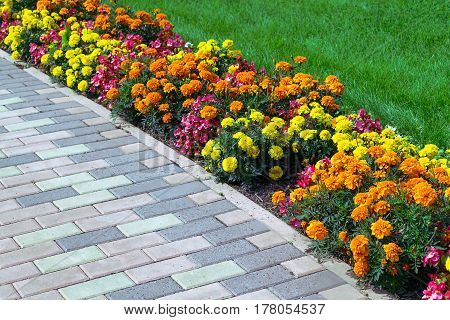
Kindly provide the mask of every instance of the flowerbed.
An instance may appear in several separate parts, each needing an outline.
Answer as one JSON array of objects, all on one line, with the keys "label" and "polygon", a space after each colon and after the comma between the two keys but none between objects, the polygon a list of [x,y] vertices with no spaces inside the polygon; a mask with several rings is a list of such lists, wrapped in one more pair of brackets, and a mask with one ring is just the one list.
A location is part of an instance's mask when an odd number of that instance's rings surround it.
[{"label": "flowerbed", "polygon": [[[230,39],[220,44],[213,40],[204,41],[193,48],[176,34],[166,16],[158,10],[133,12],[114,3],[103,4],[98,0],[55,0],[21,1],[1,0],[2,22],[0,26],[0,44],[12,53],[12,57],[40,66],[57,81],[98,100],[112,110],[114,116],[121,116],[165,137],[182,153],[204,161],[207,167],[220,181],[251,184],[269,179],[287,185],[283,190],[273,193],[272,200],[281,217],[313,240],[313,247],[319,255],[336,255],[353,265],[355,275],[362,280],[401,294],[419,290],[422,285],[418,281],[430,281],[422,293],[424,299],[449,299],[450,264],[449,251],[450,232],[449,223],[450,171],[448,165],[450,153],[431,144],[421,148],[361,110],[356,114],[344,115],[339,105],[345,87],[335,75],[326,76],[323,81],[305,72],[306,58],[301,56],[276,63],[271,74],[264,69],[258,70],[235,49]],[[287,184],[297,175],[296,186],[290,189]]]}]

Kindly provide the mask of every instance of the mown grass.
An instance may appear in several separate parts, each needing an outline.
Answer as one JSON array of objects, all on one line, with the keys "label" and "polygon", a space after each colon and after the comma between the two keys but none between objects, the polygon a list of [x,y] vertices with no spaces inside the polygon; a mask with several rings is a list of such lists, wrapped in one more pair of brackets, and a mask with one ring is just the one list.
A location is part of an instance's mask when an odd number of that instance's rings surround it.
[{"label": "mown grass", "polygon": [[126,4],[137,9],[161,8],[175,25],[175,30],[187,40],[195,44],[203,40],[213,38],[219,40],[232,39],[248,60],[253,60],[259,66],[272,67],[274,60],[286,59],[298,54],[307,56],[309,60],[306,66],[306,71],[321,77],[331,74],[337,74],[347,86],[343,105],[346,109],[354,111],[361,107],[366,108],[385,123],[397,127],[400,133],[410,135],[414,141],[421,143],[435,143],[447,148],[450,144],[449,67],[449,50],[448,6],[446,1],[436,0],[363,0],[359,1],[345,0],[251,0],[247,1],[201,0],[178,1],[170,0],[124,0]]}]

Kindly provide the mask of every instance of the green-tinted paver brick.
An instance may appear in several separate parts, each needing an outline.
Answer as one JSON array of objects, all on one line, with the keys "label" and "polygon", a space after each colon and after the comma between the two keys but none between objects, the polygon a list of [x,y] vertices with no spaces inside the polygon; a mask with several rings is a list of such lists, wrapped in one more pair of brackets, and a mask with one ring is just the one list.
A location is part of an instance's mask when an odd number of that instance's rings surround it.
[{"label": "green-tinted paver brick", "polygon": [[0,100],[0,105],[2,106],[12,104],[23,102],[24,102],[21,98],[17,97],[13,97],[13,98],[4,99]]},{"label": "green-tinted paver brick", "polygon": [[59,239],[78,234],[83,232],[74,224],[72,223],[68,223],[61,225],[36,231],[13,237],[14,239],[21,247],[26,247],[41,243],[48,241]]},{"label": "green-tinted paver brick", "polygon": [[[18,168],[14,166],[9,166],[11,167],[0,168],[0,178],[12,177],[13,176],[21,175],[23,173]],[[0,154],[0,158],[2,158],[1,156]]]},{"label": "green-tinted paver brick", "polygon": [[160,216],[143,220],[140,220],[120,225],[117,226],[121,232],[128,237],[146,233],[164,229],[172,227],[184,223],[173,214],[168,214],[166,215]]},{"label": "green-tinted paver brick", "polygon": [[5,158],[6,156],[1,150],[0,153],[0,158]]},{"label": "green-tinted paver brick", "polygon": [[96,192],[81,195],[54,201],[54,203],[61,211],[89,205],[115,199],[115,196],[107,190],[104,190]]},{"label": "green-tinted paver brick", "polygon": [[107,256],[98,248],[93,246],[65,253],[45,258],[33,261],[42,273],[47,273],[56,271],[79,265],[86,263],[91,262],[105,258]]},{"label": "green-tinted paver brick", "polygon": [[84,172],[82,173],[76,174],[57,178],[41,181],[36,183],[36,184],[41,190],[46,191],[60,188],[77,184],[83,182],[92,181],[96,179],[89,174],[90,173]]},{"label": "green-tinted paver brick", "polygon": [[115,291],[133,286],[135,284],[124,272],[119,273],[92,280],[78,284],[59,289],[59,291],[65,299],[74,300],[86,299]]},{"label": "green-tinted paver brick", "polygon": [[180,284],[183,288],[188,289],[201,286],[215,282],[220,281],[237,276],[245,274],[245,271],[232,261],[227,261],[212,265],[173,275],[172,276],[173,279]]},{"label": "green-tinted paver brick", "polygon": [[49,125],[54,124],[54,121],[48,118],[45,118],[41,119],[29,121],[26,121],[18,123],[7,125],[4,127],[9,131],[16,131],[33,128]]},{"label": "green-tinted paver brick", "polygon": [[104,190],[112,188],[131,184],[133,182],[123,175],[121,176],[116,176],[89,182],[81,183],[72,186],[78,193],[83,194],[97,191]]},{"label": "green-tinted paver brick", "polygon": [[4,112],[9,111],[9,109],[5,107],[0,105],[0,112]]},{"label": "green-tinted paver brick", "polygon": [[90,151],[90,149],[86,146],[82,144],[78,144],[80,145],[76,145],[60,148],[41,151],[35,153],[43,160],[54,158],[79,154],[85,153]]}]

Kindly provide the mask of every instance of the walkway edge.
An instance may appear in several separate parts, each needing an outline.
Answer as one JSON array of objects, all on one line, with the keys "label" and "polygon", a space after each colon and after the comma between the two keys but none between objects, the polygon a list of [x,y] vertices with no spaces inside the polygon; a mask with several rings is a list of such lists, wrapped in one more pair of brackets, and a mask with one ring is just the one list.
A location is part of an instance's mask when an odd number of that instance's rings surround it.
[{"label": "walkway edge", "polygon": [[[287,224],[262,207],[257,204],[229,185],[215,182],[213,176],[207,172],[199,165],[153,137],[147,133],[125,121],[124,119],[119,118],[113,124],[128,132],[144,144],[150,147],[161,155],[169,159],[200,180],[210,188],[223,196],[239,208],[245,211],[254,218],[263,223],[270,229],[277,233],[300,250],[305,251],[311,242],[308,238],[299,233]],[[111,121],[110,112],[107,108],[77,93],[71,89],[53,82],[50,77],[35,67],[23,68],[28,73],[38,79],[70,97],[91,110],[106,120]],[[371,288],[362,288],[357,286],[355,278],[350,274],[351,268],[348,264],[334,259],[327,259],[322,265],[340,277],[351,286],[356,288],[370,299],[396,299],[387,293],[380,290],[375,291]],[[0,49],[0,57],[9,61],[15,63],[10,54]],[[339,295],[335,297],[339,300]]]}]

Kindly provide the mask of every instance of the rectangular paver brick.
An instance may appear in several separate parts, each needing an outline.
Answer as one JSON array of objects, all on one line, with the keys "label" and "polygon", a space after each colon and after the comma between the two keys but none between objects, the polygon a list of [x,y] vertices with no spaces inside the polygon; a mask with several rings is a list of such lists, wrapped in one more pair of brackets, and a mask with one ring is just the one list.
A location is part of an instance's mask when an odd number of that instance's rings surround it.
[{"label": "rectangular paver brick", "polygon": [[175,273],[190,270],[195,268],[197,266],[195,264],[184,256],[180,256],[175,258],[153,263],[143,266],[135,268],[125,271],[126,274],[134,281],[139,284],[167,277]]},{"label": "rectangular paver brick", "polygon": [[36,217],[36,221],[45,228],[57,225],[75,221],[81,219],[96,216],[101,214],[92,206],[87,206],[60,212],[43,216]]},{"label": "rectangular paver brick", "polygon": [[178,173],[183,172],[183,169],[178,166],[174,164],[163,166],[152,169],[148,169],[134,172],[127,174],[127,177],[131,179],[132,181],[136,182],[140,182],[150,180],[157,178],[166,176]]},{"label": "rectangular paver brick", "polygon": [[328,300],[358,300],[367,299],[361,292],[349,284],[345,284],[340,286],[323,291],[319,292],[320,296]]},{"label": "rectangular paver brick", "polygon": [[40,230],[13,237],[14,239],[21,247],[27,247],[48,241],[53,240],[59,239],[73,235],[81,233],[81,231],[75,224],[71,223],[65,224]]},{"label": "rectangular paver brick", "polygon": [[16,198],[16,199],[19,197],[37,193],[40,190],[33,184],[25,184],[27,185],[18,186],[4,189],[0,194],[0,201],[2,200],[6,200]]},{"label": "rectangular paver brick", "polygon": [[256,234],[261,233],[268,230],[268,227],[262,223],[256,220],[251,221],[247,222],[207,233],[204,235],[207,240],[216,245],[243,238]]},{"label": "rectangular paver brick", "polygon": [[246,239],[256,246],[261,250],[270,248],[286,243],[287,241],[278,234],[273,231],[269,231],[264,233],[249,237]]},{"label": "rectangular paver brick", "polygon": [[117,198],[121,198],[137,194],[144,193],[156,190],[161,189],[169,185],[163,180],[159,179],[152,180],[138,183],[131,184],[131,181],[129,181],[128,185],[123,186],[114,188],[110,190]]},{"label": "rectangular paver brick", "polygon": [[105,131],[101,133],[101,135],[108,139],[118,138],[120,137],[127,136],[130,134],[125,131],[120,129],[112,129],[114,130]]},{"label": "rectangular paver brick", "polygon": [[158,156],[156,157],[142,161],[143,164],[148,168],[154,168],[159,167],[173,163],[170,160],[165,157],[161,156]]},{"label": "rectangular paver brick", "polygon": [[158,199],[162,201],[181,197],[200,192],[208,189],[208,187],[202,183],[198,181],[194,181],[189,183],[178,185],[152,192],[151,191],[151,195]]},{"label": "rectangular paver brick", "polygon": [[39,276],[31,278],[14,283],[14,287],[15,287],[22,297],[25,297],[45,292],[51,290],[60,288],[74,284],[80,282],[87,280],[87,276],[77,267],[70,268]]},{"label": "rectangular paver brick", "polygon": [[120,165],[105,168],[92,170],[90,173],[92,175],[96,178],[98,179],[105,178],[118,175],[124,175],[128,173],[145,169],[145,167],[141,164],[136,162],[134,163],[128,163]]},{"label": "rectangular paver brick", "polygon": [[[86,126],[82,121],[77,120],[75,121],[67,122],[48,125],[37,128],[38,131],[42,133],[50,133],[60,131],[65,131],[69,130]],[[57,107],[57,105],[53,105],[48,107],[53,108]],[[42,106],[42,108],[36,107],[42,111],[44,111]]]},{"label": "rectangular paver brick", "polygon": [[20,297],[19,295],[15,289],[11,284],[6,284],[8,285],[0,286],[0,300],[10,300],[19,299]]},{"label": "rectangular paver brick", "polygon": [[82,194],[87,193],[114,188],[120,186],[132,184],[132,181],[122,175],[123,176],[116,176],[108,178],[92,181],[93,179],[89,182],[79,183],[74,185],[73,187],[78,193]]},{"label": "rectangular paver brick", "polygon": [[195,181],[198,179],[188,173],[184,172],[181,173],[178,173],[167,176],[166,175],[163,179],[168,183],[172,185],[174,185],[186,183],[190,182]]},{"label": "rectangular paver brick", "polygon": [[101,215],[83,219],[75,221],[76,223],[84,232],[91,231],[117,225],[126,223],[138,220],[140,220],[140,217],[136,215],[133,211],[129,210],[125,210],[127,211],[122,211],[109,214]]},{"label": "rectangular paver brick", "polygon": [[25,248],[12,251],[6,253],[0,254],[0,268],[4,268],[35,260],[41,258],[54,255],[62,252],[61,248],[57,246],[54,242],[48,242]]},{"label": "rectangular paver brick", "polygon": [[8,199],[10,200],[1,201],[0,204],[0,212],[5,212],[10,210],[14,210],[22,207],[20,207],[20,206],[15,199]]},{"label": "rectangular paver brick", "polygon": [[39,171],[48,169],[52,169],[58,167],[68,165],[73,163],[69,158],[65,157],[61,157],[42,161],[38,161],[41,159],[36,156],[36,159],[33,159],[34,162],[25,164],[18,165],[19,169],[25,173]]},{"label": "rectangular paver brick", "polygon": [[77,136],[84,135],[97,132],[102,132],[108,130],[116,129],[116,128],[112,123],[108,123],[94,126],[86,126],[84,122],[80,122],[82,123],[84,127],[80,128],[74,128],[70,130],[71,132]]},{"label": "rectangular paver brick", "polygon": [[162,279],[124,289],[107,294],[107,297],[112,300],[149,300],[172,294],[183,290],[171,277]]},{"label": "rectangular paver brick", "polygon": [[114,256],[104,259],[84,264],[80,266],[82,269],[91,279],[101,277],[110,274],[141,266],[153,262],[143,251],[139,250],[128,252],[123,254]]},{"label": "rectangular paver brick", "polygon": [[278,296],[283,299],[294,299],[306,296],[335,287],[339,285],[344,284],[343,280],[333,273],[329,271],[324,271],[316,273],[310,275],[295,279],[288,282],[282,283],[271,288],[272,291]]},{"label": "rectangular paver brick", "polygon": [[231,300],[279,300],[279,298],[267,289],[262,289],[255,291],[240,295],[230,299]]},{"label": "rectangular paver brick", "polygon": [[16,166],[12,166],[8,167],[0,168],[0,178],[5,178],[20,175],[22,174],[22,170],[21,172]]},{"label": "rectangular paver brick", "polygon": [[232,293],[219,283],[213,283],[207,285],[176,293],[159,298],[161,300],[214,300],[225,299],[231,297]]},{"label": "rectangular paver brick", "polygon": [[144,252],[152,258],[153,260],[158,261],[167,259],[191,253],[211,247],[212,245],[201,236],[198,236],[190,238],[176,241],[144,249]]},{"label": "rectangular paver brick", "polygon": [[77,195],[77,193],[73,189],[69,187],[68,187],[47,191],[36,193],[30,195],[17,198],[17,200],[22,207],[27,207],[32,206],[43,203],[53,201],[58,201],[59,199],[63,199]]},{"label": "rectangular paver brick", "polygon": [[190,259],[199,265],[204,266],[211,264],[233,259],[233,258],[252,253],[259,250],[247,241],[242,239],[237,241],[228,243],[218,246],[210,248],[188,255]]},{"label": "rectangular paver brick", "polygon": [[62,177],[55,178],[35,183],[41,190],[46,191],[74,185],[84,182],[96,180],[86,172],[75,174]]},{"label": "rectangular paver brick", "polygon": [[13,139],[37,135],[40,133],[35,129],[25,129],[27,130],[23,130],[12,132],[0,133],[0,141],[3,141]]},{"label": "rectangular paver brick", "polygon": [[253,219],[251,216],[244,211],[238,209],[215,216],[217,219],[223,223],[228,226],[231,226],[249,221]]},{"label": "rectangular paver brick", "polygon": [[63,300],[63,298],[57,290],[52,290],[43,293],[26,297],[24,300]]},{"label": "rectangular paver brick", "polygon": [[24,137],[20,138],[21,141],[26,144],[36,143],[45,141],[49,141],[66,138],[73,137],[73,134],[67,131],[58,131],[56,132],[50,133]]},{"label": "rectangular paver brick", "polygon": [[225,200],[203,205],[176,212],[175,215],[184,221],[191,221],[208,217],[216,215],[225,212],[231,211],[237,209],[230,201]]},{"label": "rectangular paver brick", "polygon": [[76,145],[65,147],[48,150],[35,152],[41,159],[45,160],[49,159],[78,154],[85,153],[89,151],[89,148],[85,145],[81,144],[77,144],[79,145]]},{"label": "rectangular paver brick", "polygon": [[106,257],[106,256],[100,249],[95,246],[92,246],[56,255],[40,259],[34,261],[34,263],[39,269],[43,273],[48,273],[87,263],[102,259]]},{"label": "rectangular paver brick", "polygon": [[69,251],[103,243],[116,240],[126,238],[116,227],[109,227],[102,229],[98,230],[84,233],[60,239],[56,240],[57,244],[65,251]]},{"label": "rectangular paver brick", "polygon": [[95,169],[108,167],[109,165],[105,160],[99,159],[100,160],[96,160],[80,163],[64,166],[57,168],[53,170],[60,176],[64,176],[73,174],[77,173],[90,171]]},{"label": "rectangular paver brick", "polygon": [[317,272],[321,271],[325,269],[322,265],[317,262],[312,258],[308,256],[304,256],[299,258],[281,263],[281,265],[282,265],[292,272],[292,273],[298,277],[300,277]]},{"label": "rectangular paver brick", "polygon": [[162,236],[171,241],[174,241],[195,236],[204,234],[210,231],[219,229],[225,227],[220,222],[213,218],[206,218],[187,223],[164,230],[159,232]]},{"label": "rectangular paver brick", "polygon": [[28,153],[28,154],[13,156],[3,159],[0,163],[0,168],[8,167],[13,166],[18,166],[18,168],[23,172],[27,172],[22,169],[23,164],[35,163],[35,162],[40,160],[40,159],[36,154],[32,153]]},{"label": "rectangular paver brick", "polygon": [[148,233],[132,237],[104,243],[98,245],[108,256],[112,256],[123,253],[138,249],[148,248],[166,243],[165,239],[156,233]]},{"label": "rectangular paver brick", "polygon": [[6,238],[1,240],[0,241],[0,254],[8,252],[13,251],[19,248],[19,247],[15,241],[11,238]]},{"label": "rectangular paver brick", "polygon": [[55,147],[53,143],[47,141],[43,141],[43,142],[36,143],[23,146],[18,146],[10,148],[6,148],[2,150],[6,155],[11,156],[23,154],[31,153],[39,151],[54,149]]},{"label": "rectangular paver brick", "polygon": [[155,231],[166,229],[177,225],[182,224],[182,221],[172,214],[167,214],[165,215],[136,221],[118,225],[119,230],[120,230],[128,237],[134,236]]},{"label": "rectangular paver brick", "polygon": [[[120,147],[120,148],[125,154],[129,154],[138,153],[145,150],[149,148],[149,147],[144,144],[143,144],[139,142],[135,142],[137,143],[128,144]],[[154,154],[156,154],[155,151]]]},{"label": "rectangular paver brick", "polygon": [[78,284],[66,287],[59,290],[62,295],[65,299],[75,300],[91,298],[93,297],[133,286],[134,282],[130,279],[123,273],[119,273],[88,281]]},{"label": "rectangular paver brick", "polygon": [[32,262],[26,263],[10,267],[4,269],[0,269],[0,285],[4,285],[25,279],[36,276],[41,274],[40,272]]},{"label": "rectangular paver brick", "polygon": [[7,224],[34,218],[41,215],[45,215],[57,212],[58,210],[53,204],[49,203],[46,203],[26,208],[22,208],[9,211],[0,214],[0,223]]},{"label": "rectangular paver brick", "polygon": [[97,160],[101,160],[105,159],[109,157],[118,156],[123,154],[121,150],[117,148],[112,148],[114,149],[109,149],[91,152],[71,156],[70,159],[71,159],[76,163],[80,163]]},{"label": "rectangular paver brick", "polygon": [[199,205],[202,205],[218,201],[223,199],[225,198],[212,190],[207,190],[202,192],[193,194],[192,195],[188,195],[188,199],[189,198]]},{"label": "rectangular paver brick", "polygon": [[54,204],[61,210],[67,210],[75,208],[94,204],[115,199],[115,196],[106,190],[103,190],[95,192],[79,195],[59,200],[54,201]]},{"label": "rectangular paver brick", "polygon": [[[159,154],[152,150],[147,150],[141,152],[129,154],[125,154],[104,159],[108,162],[113,165],[120,165],[126,163],[134,162],[138,162],[145,159],[151,158]],[[123,152],[124,152],[122,148],[118,148]]]},{"label": "rectangular paver brick", "polygon": [[25,121],[20,123],[15,124],[7,125],[4,127],[9,131],[16,131],[33,128],[36,128],[48,125],[54,124],[54,121],[48,118],[45,118],[41,119],[29,121]]},{"label": "rectangular paver brick", "polygon": [[0,180],[5,187],[13,187],[34,182],[51,179],[52,178],[57,177],[57,174],[52,170],[44,170],[42,171],[32,172],[25,174],[24,174],[17,176],[1,179]]},{"label": "rectangular paver brick", "polygon": [[96,209],[100,211],[102,214],[115,212],[119,211],[133,209],[131,208],[142,206],[150,203],[154,203],[156,201],[146,193],[141,195],[133,196],[125,198],[110,201],[101,203],[95,205]]},{"label": "rectangular paver brick", "polygon": [[245,271],[235,263],[232,260],[223,262],[207,266],[189,271],[176,274],[172,275],[172,278],[184,288],[187,289],[197,287],[215,282],[220,281],[234,277],[245,274]]},{"label": "rectangular paver brick", "polygon": [[32,219],[22,221],[18,222],[9,224],[2,226],[0,226],[0,239],[2,239],[12,237],[19,235],[28,233],[37,230],[42,229],[36,221]]},{"label": "rectangular paver brick", "polygon": [[118,147],[126,145],[137,142],[137,139],[133,136],[129,135],[131,136],[128,136],[117,138],[112,139],[104,141],[88,143],[87,145],[91,150],[96,151]]},{"label": "rectangular paver brick", "polygon": [[78,144],[85,144],[90,142],[97,141],[105,140],[105,138],[96,133],[88,135],[71,137],[62,139],[59,139],[55,141],[53,141],[56,146],[61,147],[65,147]]},{"label": "rectangular paver brick", "polygon": [[294,276],[281,266],[277,265],[269,268],[250,273],[231,279],[223,281],[222,283],[227,289],[231,290],[234,294],[239,295],[250,292],[265,288],[282,283],[289,280],[294,279]]},{"label": "rectangular paver brick", "polygon": [[143,206],[142,207],[134,208],[133,209],[139,216],[143,218],[147,218],[167,213],[172,212],[172,213],[179,210],[191,208],[195,206],[195,203],[187,198],[180,198],[166,201],[152,204]]}]

